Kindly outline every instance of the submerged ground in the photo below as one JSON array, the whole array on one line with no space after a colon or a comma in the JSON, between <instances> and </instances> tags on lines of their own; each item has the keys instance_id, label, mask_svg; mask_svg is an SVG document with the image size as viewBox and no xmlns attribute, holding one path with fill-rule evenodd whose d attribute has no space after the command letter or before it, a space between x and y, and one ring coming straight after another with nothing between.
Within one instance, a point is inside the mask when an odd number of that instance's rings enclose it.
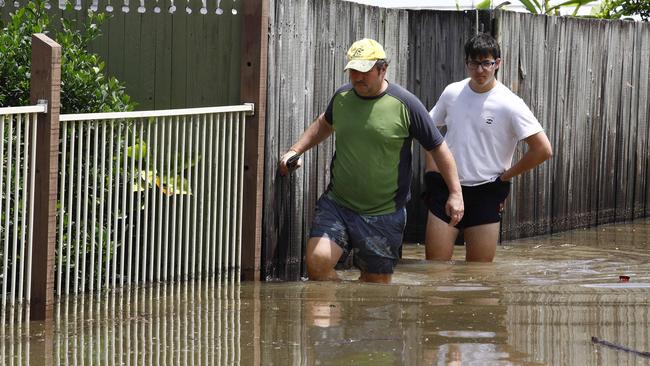
<instances>
[{"instance_id":1,"label":"submerged ground","mask_svg":"<svg viewBox=\"0 0 650 366\"><path fill-rule=\"evenodd\" d=\"M66 300L57 307L58 320L50 323L17 323L5 321L1 329L0 364L155 365L541 365L627 365L650 364L650 357L641 353L650 351L650 219L630 223L606 226L508 242L498 248L496 262L489 264L468 264L463 261L464 249L457 246L453 262L428 262L423 260L423 246L407 245L391 285L364 284L353 281L359 274L353 270L340 273L346 280L340 283L254 283L210 282L161 286Z\"/></svg>"}]
</instances>

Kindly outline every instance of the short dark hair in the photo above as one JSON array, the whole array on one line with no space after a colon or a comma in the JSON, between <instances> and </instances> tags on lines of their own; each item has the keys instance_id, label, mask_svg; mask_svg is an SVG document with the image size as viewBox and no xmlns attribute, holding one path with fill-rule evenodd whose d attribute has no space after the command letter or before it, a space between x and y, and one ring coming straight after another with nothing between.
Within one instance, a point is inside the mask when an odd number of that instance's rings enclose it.
<instances>
[{"instance_id":1,"label":"short dark hair","mask_svg":"<svg viewBox=\"0 0 650 366\"><path fill-rule=\"evenodd\" d=\"M388 60L386 59L380 59L378 60L377 60L374 66L380 70L388 66Z\"/></svg>"},{"instance_id":2,"label":"short dark hair","mask_svg":"<svg viewBox=\"0 0 650 366\"><path fill-rule=\"evenodd\" d=\"M501 57L500 47L496 39L488 33L478 33L469 39L464 46L466 60L475 59L482 57L492 56L496 59Z\"/></svg>"}]
</instances>

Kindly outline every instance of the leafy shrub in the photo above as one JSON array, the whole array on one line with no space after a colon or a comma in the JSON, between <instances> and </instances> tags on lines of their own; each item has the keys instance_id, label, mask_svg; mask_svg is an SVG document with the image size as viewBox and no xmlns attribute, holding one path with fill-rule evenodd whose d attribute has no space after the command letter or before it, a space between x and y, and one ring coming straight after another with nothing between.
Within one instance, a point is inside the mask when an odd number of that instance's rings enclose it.
<instances>
[{"instance_id":1,"label":"leafy shrub","mask_svg":"<svg viewBox=\"0 0 650 366\"><path fill-rule=\"evenodd\" d=\"M33 1L16 10L11 19L0 34L0 106L14 106L29 105L30 88L31 40L33 33L45 33L62 46L61 75L61 114L74 113L120 111L133 110L134 104L126 92L123 84L113 77L107 77L103 72L105 65L99 56L88 51L89 43L100 36L99 25L105 20L106 14L89 12L86 24L80 26L74 21L62 19L60 30L52 30L48 14L42 1Z\"/></svg>"},{"instance_id":2,"label":"leafy shrub","mask_svg":"<svg viewBox=\"0 0 650 366\"><path fill-rule=\"evenodd\" d=\"M637 15L644 21L650 21L650 1L646 0L604 0L600 5L600 9L595 16L606 19L623 19Z\"/></svg>"}]
</instances>

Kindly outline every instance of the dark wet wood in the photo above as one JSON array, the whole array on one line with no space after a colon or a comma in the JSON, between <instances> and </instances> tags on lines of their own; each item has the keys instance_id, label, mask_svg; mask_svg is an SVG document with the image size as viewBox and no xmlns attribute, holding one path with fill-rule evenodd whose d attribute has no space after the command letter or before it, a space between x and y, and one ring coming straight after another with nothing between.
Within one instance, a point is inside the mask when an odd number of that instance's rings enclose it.
<instances>
[{"instance_id":1,"label":"dark wet wood","mask_svg":"<svg viewBox=\"0 0 650 366\"><path fill-rule=\"evenodd\" d=\"M255 104L255 114L247 118L244 160L244 194L243 213L245 228L242 232L242 275L244 279L253 280L259 280L261 272L262 225L264 150L266 108L267 50L267 43L266 30L268 26L268 0L245 0L243 6L244 17L246 26L243 30L243 45L241 52L241 101Z\"/></svg>"},{"instance_id":2,"label":"dark wet wood","mask_svg":"<svg viewBox=\"0 0 650 366\"><path fill-rule=\"evenodd\" d=\"M36 166L29 169L35 169L34 206L34 232L32 260L30 315L31 320L43 320L52 319L54 314L55 268L56 222L56 209L58 189L58 160L61 60L61 46L43 34L34 34L32 38L32 58L30 102L36 105L40 99L48 102L47 113L38 114L36 148Z\"/></svg>"}]
</instances>

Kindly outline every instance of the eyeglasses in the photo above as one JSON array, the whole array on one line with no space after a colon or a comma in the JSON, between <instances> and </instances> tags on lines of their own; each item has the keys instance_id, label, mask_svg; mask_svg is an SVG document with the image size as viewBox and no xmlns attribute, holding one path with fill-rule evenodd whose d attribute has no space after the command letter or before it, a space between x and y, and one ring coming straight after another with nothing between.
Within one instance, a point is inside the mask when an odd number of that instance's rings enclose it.
<instances>
[{"instance_id":1,"label":"eyeglasses","mask_svg":"<svg viewBox=\"0 0 650 366\"><path fill-rule=\"evenodd\" d=\"M469 69L473 70L477 70L480 65L484 70L490 70L495 66L496 62L497 61L483 61L479 62L475 61L466 61L466 64Z\"/></svg>"}]
</instances>

